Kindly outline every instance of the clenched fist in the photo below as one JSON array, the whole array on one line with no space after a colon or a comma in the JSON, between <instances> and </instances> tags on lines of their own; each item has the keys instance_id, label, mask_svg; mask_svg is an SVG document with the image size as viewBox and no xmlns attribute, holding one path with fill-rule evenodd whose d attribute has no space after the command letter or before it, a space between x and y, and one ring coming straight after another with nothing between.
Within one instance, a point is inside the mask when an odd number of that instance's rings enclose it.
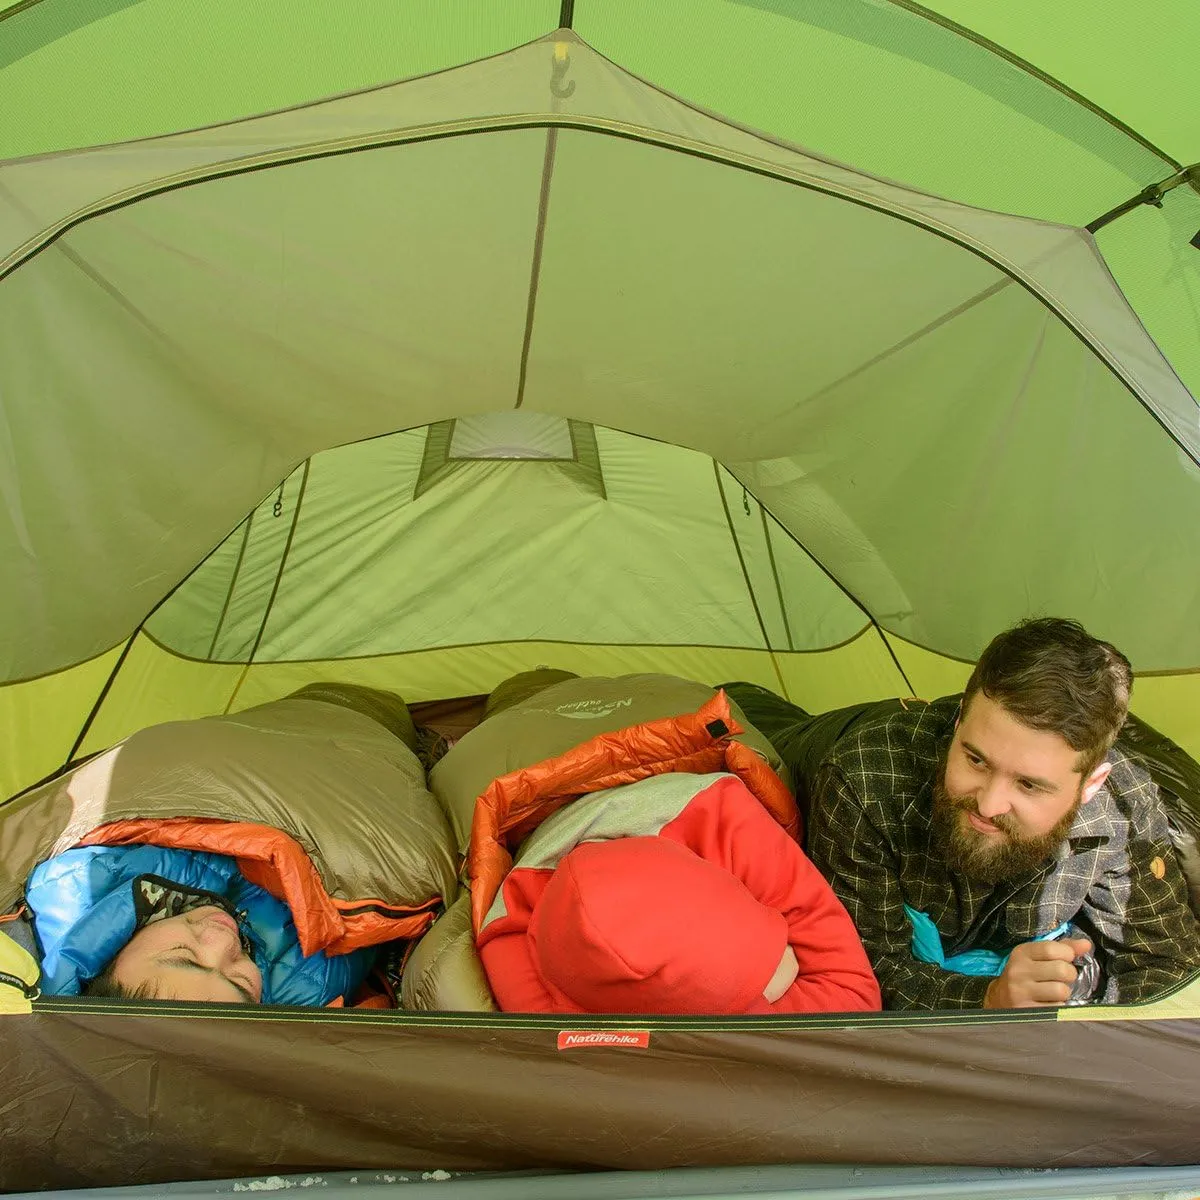
<instances>
[{"instance_id":1,"label":"clenched fist","mask_svg":"<svg viewBox=\"0 0 1200 1200\"><path fill-rule=\"evenodd\" d=\"M1002 974L994 980L987 990L983 1007L992 1009L1029 1007L1043 1005L1061 1005L1067 1001L1078 974L1073 960L1092 950L1092 943L1085 938L1065 939L1055 941L1029 942L1018 945L1012 952Z\"/></svg>"}]
</instances>

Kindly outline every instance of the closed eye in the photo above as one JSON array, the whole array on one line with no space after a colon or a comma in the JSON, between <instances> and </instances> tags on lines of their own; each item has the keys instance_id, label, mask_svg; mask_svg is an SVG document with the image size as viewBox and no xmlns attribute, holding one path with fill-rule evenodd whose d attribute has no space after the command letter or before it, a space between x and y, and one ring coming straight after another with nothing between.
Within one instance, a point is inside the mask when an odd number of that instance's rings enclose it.
<instances>
[{"instance_id":1,"label":"closed eye","mask_svg":"<svg viewBox=\"0 0 1200 1200\"><path fill-rule=\"evenodd\" d=\"M242 996L245 1002L249 1004L253 1004L257 1003L256 997L249 987L237 980L233 979L228 980Z\"/></svg>"},{"instance_id":2,"label":"closed eye","mask_svg":"<svg viewBox=\"0 0 1200 1200\"><path fill-rule=\"evenodd\" d=\"M161 966L195 970L208 974L220 974L200 965L188 946L180 945L171 948L156 958ZM256 1004L257 1000L252 990L243 982L225 975L220 976L236 989L246 1003ZM177 952L182 952L176 957L166 957Z\"/></svg>"}]
</instances>

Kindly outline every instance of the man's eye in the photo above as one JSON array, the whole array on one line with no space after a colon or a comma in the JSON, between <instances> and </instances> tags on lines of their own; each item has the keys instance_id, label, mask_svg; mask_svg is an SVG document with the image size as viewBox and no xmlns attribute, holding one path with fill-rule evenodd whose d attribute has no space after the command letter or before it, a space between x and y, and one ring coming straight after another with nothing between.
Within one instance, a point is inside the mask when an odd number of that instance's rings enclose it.
<instances>
[{"instance_id":1,"label":"man's eye","mask_svg":"<svg viewBox=\"0 0 1200 1200\"><path fill-rule=\"evenodd\" d=\"M964 751L965 756L969 764L973 766L981 766L983 761L981 757L968 751Z\"/></svg>"},{"instance_id":2,"label":"man's eye","mask_svg":"<svg viewBox=\"0 0 1200 1200\"><path fill-rule=\"evenodd\" d=\"M1032 793L1037 790L1036 785L1031 781L1026 779L1022 779L1017 782L1020 789L1028 793Z\"/></svg>"}]
</instances>

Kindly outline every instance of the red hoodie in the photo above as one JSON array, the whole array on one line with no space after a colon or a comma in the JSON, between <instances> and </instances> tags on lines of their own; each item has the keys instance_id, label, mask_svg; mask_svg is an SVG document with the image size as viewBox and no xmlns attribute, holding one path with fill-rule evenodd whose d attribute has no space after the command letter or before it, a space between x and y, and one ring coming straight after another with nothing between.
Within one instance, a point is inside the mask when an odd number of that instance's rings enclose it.
<instances>
[{"instance_id":1,"label":"red hoodie","mask_svg":"<svg viewBox=\"0 0 1200 1200\"><path fill-rule=\"evenodd\" d=\"M698 791L655 835L582 842L568 849L552 869L515 865L502 884L500 913L486 921L477 941L499 1007L508 1011L610 1012L681 1014L775 1013L879 1010L880 992L849 915L800 848L736 776L694 776ZM779 1000L769 1004L762 994L789 943L800 965L797 979ZM645 796L654 779L578 800L645 811Z\"/></svg>"}]
</instances>

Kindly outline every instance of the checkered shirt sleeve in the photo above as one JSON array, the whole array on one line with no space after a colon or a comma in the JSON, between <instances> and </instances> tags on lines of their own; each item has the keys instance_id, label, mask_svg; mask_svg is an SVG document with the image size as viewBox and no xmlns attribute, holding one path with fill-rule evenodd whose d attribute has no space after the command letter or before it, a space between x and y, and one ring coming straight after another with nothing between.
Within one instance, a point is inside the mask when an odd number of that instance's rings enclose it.
<instances>
[{"instance_id":1,"label":"checkered shirt sleeve","mask_svg":"<svg viewBox=\"0 0 1200 1200\"><path fill-rule=\"evenodd\" d=\"M1200 932L1187 900L1186 885L1169 835L1166 816L1154 782L1142 769L1133 769L1118 751L1109 786L1128 824L1128 837L1120 851L1106 858L1103 872L1093 881L1080 914L1080 923L1092 934L1105 963L1110 984L1105 1000L1134 1004L1154 998L1184 982L1200 968Z\"/></svg>"}]
</instances>

